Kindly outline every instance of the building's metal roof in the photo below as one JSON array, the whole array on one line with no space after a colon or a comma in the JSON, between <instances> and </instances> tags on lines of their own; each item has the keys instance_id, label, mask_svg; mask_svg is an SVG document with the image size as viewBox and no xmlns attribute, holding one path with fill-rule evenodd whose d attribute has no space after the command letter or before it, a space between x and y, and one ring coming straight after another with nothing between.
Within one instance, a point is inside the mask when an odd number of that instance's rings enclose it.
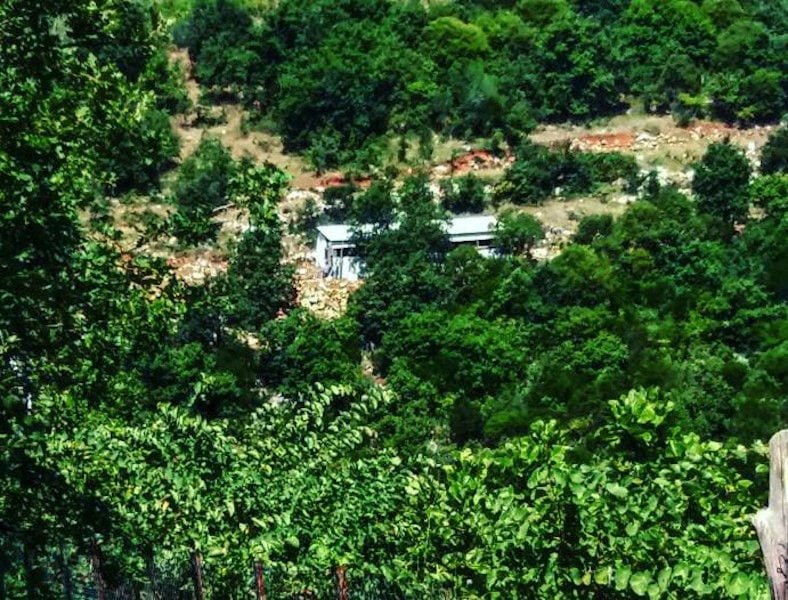
<instances>
[{"instance_id":1,"label":"building's metal roof","mask_svg":"<svg viewBox=\"0 0 788 600\"><path fill-rule=\"evenodd\" d=\"M346 242L350 240L352 236L352 232L350 226L343 224L330 224L326 225L322 225L317 227L318 232L324 236L329 242Z\"/></svg>"},{"instance_id":2,"label":"building's metal roof","mask_svg":"<svg viewBox=\"0 0 788 600\"><path fill-rule=\"evenodd\" d=\"M496 223L496 217L485 215L473 215L471 216L455 217L449 221L446 231L450 238L459 237L467 238L477 236L484 238L489 238ZM317 231L331 243L346 243L350 241L353 233L351 227L346 224L329 224L317 226ZM372 226L366 225L362 229L369 228Z\"/></svg>"},{"instance_id":3,"label":"building's metal roof","mask_svg":"<svg viewBox=\"0 0 788 600\"><path fill-rule=\"evenodd\" d=\"M457 236L492 235L492 229L495 225L496 221L496 217L485 215L472 215L474 216L454 217L448 224L447 232L450 237Z\"/></svg>"}]
</instances>

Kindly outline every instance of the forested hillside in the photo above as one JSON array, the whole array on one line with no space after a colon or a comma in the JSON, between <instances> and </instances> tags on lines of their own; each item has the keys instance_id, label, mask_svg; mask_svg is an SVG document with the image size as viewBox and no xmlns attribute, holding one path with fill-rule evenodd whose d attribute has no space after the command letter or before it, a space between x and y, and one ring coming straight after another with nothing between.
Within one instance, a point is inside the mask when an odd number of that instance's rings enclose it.
<instances>
[{"instance_id":1,"label":"forested hillside","mask_svg":"<svg viewBox=\"0 0 788 600\"><path fill-rule=\"evenodd\" d=\"M432 2L360 0L318 0L307 3L284 0L255 20L246 8L227 2L199 2L189 17L175 29L175 41L188 48L199 81L218 94L231 93L275 123L289 149L307 152L316 165L334 165L352 160L364 167L379 162L385 135L426 142L430 130L461 137L497 134L513 141L542 121L587 120L624 111L634 100L648 111L671 112L682 122L702 115L745 124L772 122L786 113L786 38L788 8L782 3L765 0L656 0L537 0Z\"/></svg>"},{"instance_id":2,"label":"forested hillside","mask_svg":"<svg viewBox=\"0 0 788 600\"><path fill-rule=\"evenodd\" d=\"M751 515L767 503L767 438L788 424L788 130L785 126L788 16L782 4L758 0L289 1L276 2L105 0L92 2L0 0L0 598L69 598L99 570L86 559L100 555L106 588L142 586L155 570L182 582L191 551L203 555L209 599L249 597L250 561L266 563L272 600L312 589L322 599L327 568L347 564L352 584L371 598L769 598ZM539 123L583 123L625 112L671 113L679 125L714 117L734 128L763 127L764 147L743 148L726 139L705 144L683 189L650 170L633 153L538 144L527 136ZM298 303L297 270L284 243L326 221L350 222L364 277L341 315L327 320ZM288 227L282 220L283 198L294 174L223 145L214 132L229 108L242 112L242 126L281 137L286 151L304 156L318 172L339 165L350 172L340 185L312 191ZM616 212L579 216L572 234L540 258L552 228L533 211L574 199L608 200L625 197ZM455 138L482 140L498 171L473 174L437 176L432 153ZM451 214L496 212L495 255L484 259L472 246L452 249L444 227ZM168 253L196 248L222 253L222 269L196 282L177 277ZM199 98L189 97L174 46L187 48ZM186 128L196 135L192 149L179 152ZM229 213L242 216L235 231L223 227Z\"/></svg>"}]
</instances>

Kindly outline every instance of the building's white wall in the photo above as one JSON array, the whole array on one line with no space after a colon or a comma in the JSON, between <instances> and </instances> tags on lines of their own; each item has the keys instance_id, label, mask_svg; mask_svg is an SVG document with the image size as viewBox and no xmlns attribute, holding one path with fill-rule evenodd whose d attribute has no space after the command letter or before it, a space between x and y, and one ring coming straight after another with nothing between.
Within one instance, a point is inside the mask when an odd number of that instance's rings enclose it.
<instances>
[{"instance_id":1,"label":"building's white wall","mask_svg":"<svg viewBox=\"0 0 788 600\"><path fill-rule=\"evenodd\" d=\"M315 253L315 258L317 266L323 270L327 268L329 263L327 256L329 249L327 238L318 232Z\"/></svg>"},{"instance_id":2,"label":"building's white wall","mask_svg":"<svg viewBox=\"0 0 788 600\"><path fill-rule=\"evenodd\" d=\"M481 233L471 233L449 236L449 241L453 244L457 244L475 242L490 241L494 239L494 235L486 232Z\"/></svg>"},{"instance_id":3,"label":"building's white wall","mask_svg":"<svg viewBox=\"0 0 788 600\"><path fill-rule=\"evenodd\" d=\"M340 258L336 258L334 263L336 268L338 278L354 281L359 280L359 261L354 257L345 256Z\"/></svg>"}]
</instances>

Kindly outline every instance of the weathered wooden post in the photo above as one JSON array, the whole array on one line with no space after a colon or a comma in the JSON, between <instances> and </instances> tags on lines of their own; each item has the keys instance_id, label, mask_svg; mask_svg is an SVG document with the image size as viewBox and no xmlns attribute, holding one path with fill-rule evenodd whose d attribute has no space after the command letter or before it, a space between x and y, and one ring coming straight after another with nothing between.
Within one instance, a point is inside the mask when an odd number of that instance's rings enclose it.
<instances>
[{"instance_id":1,"label":"weathered wooden post","mask_svg":"<svg viewBox=\"0 0 788 600\"><path fill-rule=\"evenodd\" d=\"M347 567L343 565L335 566L334 572L336 588L336 600L348 600L348 588L346 576Z\"/></svg>"},{"instance_id":2,"label":"weathered wooden post","mask_svg":"<svg viewBox=\"0 0 788 600\"><path fill-rule=\"evenodd\" d=\"M192 576L195 600L204 600L204 594L203 577L201 556L196 550L190 554L192 572Z\"/></svg>"},{"instance_id":3,"label":"weathered wooden post","mask_svg":"<svg viewBox=\"0 0 788 600\"><path fill-rule=\"evenodd\" d=\"M758 535L772 594L773 600L788 600L788 430L782 430L771 438L769 447L770 451L770 470L769 503L768 508L760 510L753 519Z\"/></svg>"},{"instance_id":4,"label":"weathered wooden post","mask_svg":"<svg viewBox=\"0 0 788 600\"><path fill-rule=\"evenodd\" d=\"M263 565L262 561L254 561L254 567L256 587L257 600L267 600L267 596L265 586L265 582Z\"/></svg>"}]
</instances>

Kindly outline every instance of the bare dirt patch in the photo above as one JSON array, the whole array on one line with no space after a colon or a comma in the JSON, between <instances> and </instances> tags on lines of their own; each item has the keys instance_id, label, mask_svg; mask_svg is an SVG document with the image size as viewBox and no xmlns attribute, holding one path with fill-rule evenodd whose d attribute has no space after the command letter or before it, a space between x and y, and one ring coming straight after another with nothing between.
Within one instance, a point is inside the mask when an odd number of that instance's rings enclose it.
<instances>
[{"instance_id":1,"label":"bare dirt patch","mask_svg":"<svg viewBox=\"0 0 788 600\"><path fill-rule=\"evenodd\" d=\"M697 121L684 128L677 126L670 116L636 115L622 115L611 119L602 125L587 127L572 125L548 125L538 128L530 137L534 142L550 145L568 143L572 147L587 151L620 151L635 155L641 168L662 170L667 178L677 175L679 185L686 184L691 165L702 157L709 144L727 139L744 150L750 160L757 166L759 153L774 128L770 126L743 128L732 127L722 123L707 121Z\"/></svg>"},{"instance_id":2,"label":"bare dirt patch","mask_svg":"<svg viewBox=\"0 0 788 600\"><path fill-rule=\"evenodd\" d=\"M191 64L186 51L182 49L172 49L169 55L171 60L180 64L186 76L185 86L195 109L191 114L173 116L172 124L181 142L181 160L193 153L202 138L206 136L218 138L230 151L233 157L237 159L247 155L258 163L269 162L292 175L294 187L313 187L319 185L319 179L301 157L285 153L281 140L277 136L265 132L248 130L244 123L244 108L237 104L225 104L215 107L210 107L210 111L222 121L219 125L199 126L196 108L199 104L200 96L200 87L193 77Z\"/></svg>"},{"instance_id":3,"label":"bare dirt patch","mask_svg":"<svg viewBox=\"0 0 788 600\"><path fill-rule=\"evenodd\" d=\"M514 157L508 148L502 156L496 156L488 151L480 149L470 149L449 160L433 166L430 174L434 178L453 177L476 173L487 176L499 175L514 162Z\"/></svg>"},{"instance_id":4,"label":"bare dirt patch","mask_svg":"<svg viewBox=\"0 0 788 600\"><path fill-rule=\"evenodd\" d=\"M581 197L566 199L557 198L549 200L538 206L518 206L508 205L502 206L500 210L513 210L534 216L543 224L545 231L545 239L532 250L532 256L538 260L549 260L557 256L560 252L571 240L572 236L576 233L579 221L586 216L607 214L618 218L626 209L627 205L634 201L635 197L623 194L615 194L608 197Z\"/></svg>"},{"instance_id":5,"label":"bare dirt patch","mask_svg":"<svg viewBox=\"0 0 788 600\"><path fill-rule=\"evenodd\" d=\"M225 254L212 249L195 249L169 256L166 262L177 278L188 285L195 285L202 284L207 280L227 272L229 263Z\"/></svg>"}]
</instances>

